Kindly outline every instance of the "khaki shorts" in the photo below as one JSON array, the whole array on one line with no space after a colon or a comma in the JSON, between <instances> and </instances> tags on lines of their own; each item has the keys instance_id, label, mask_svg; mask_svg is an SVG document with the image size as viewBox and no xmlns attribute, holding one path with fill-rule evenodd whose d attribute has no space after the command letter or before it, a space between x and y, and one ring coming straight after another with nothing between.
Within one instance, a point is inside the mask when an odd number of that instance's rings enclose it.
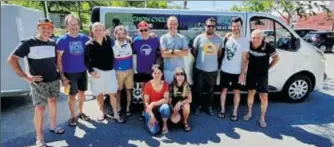
<instances>
[{"instance_id":1,"label":"khaki shorts","mask_svg":"<svg viewBox=\"0 0 334 147\"><path fill-rule=\"evenodd\" d=\"M124 86L125 86L126 89L133 89L134 83L134 77L133 79L134 74L133 69L128 69L130 70L120 71L116 71L116 73L118 84L118 90L123 90Z\"/></svg>"}]
</instances>

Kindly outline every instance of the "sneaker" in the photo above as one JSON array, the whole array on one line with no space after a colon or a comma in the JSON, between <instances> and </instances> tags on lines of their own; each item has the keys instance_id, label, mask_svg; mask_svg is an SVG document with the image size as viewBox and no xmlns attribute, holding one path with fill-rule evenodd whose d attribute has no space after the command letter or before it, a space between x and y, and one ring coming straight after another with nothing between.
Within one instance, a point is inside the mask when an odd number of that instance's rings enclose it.
<instances>
[{"instance_id":1,"label":"sneaker","mask_svg":"<svg viewBox=\"0 0 334 147\"><path fill-rule=\"evenodd\" d=\"M214 116L214 114L211 107L209 107L207 113L208 115L213 116Z\"/></svg>"},{"instance_id":2,"label":"sneaker","mask_svg":"<svg viewBox=\"0 0 334 147\"><path fill-rule=\"evenodd\" d=\"M47 145L44 141L38 140L36 142L36 147L47 147Z\"/></svg>"}]
</instances>

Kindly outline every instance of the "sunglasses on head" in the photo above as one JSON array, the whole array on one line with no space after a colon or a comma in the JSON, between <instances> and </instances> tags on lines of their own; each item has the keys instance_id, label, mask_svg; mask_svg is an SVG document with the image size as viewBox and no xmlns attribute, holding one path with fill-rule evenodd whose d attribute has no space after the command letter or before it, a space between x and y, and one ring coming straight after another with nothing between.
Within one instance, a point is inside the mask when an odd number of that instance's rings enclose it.
<instances>
[{"instance_id":1,"label":"sunglasses on head","mask_svg":"<svg viewBox=\"0 0 334 147\"><path fill-rule=\"evenodd\" d=\"M180 73L176 73L176 76L182 76L186 75L182 72L178 72Z\"/></svg>"},{"instance_id":2,"label":"sunglasses on head","mask_svg":"<svg viewBox=\"0 0 334 147\"><path fill-rule=\"evenodd\" d=\"M210 28L215 28L217 26L215 25L205 25L209 28L212 27Z\"/></svg>"},{"instance_id":3,"label":"sunglasses on head","mask_svg":"<svg viewBox=\"0 0 334 147\"><path fill-rule=\"evenodd\" d=\"M147 29L142 29L138 31L142 32L147 32L149 30Z\"/></svg>"}]
</instances>

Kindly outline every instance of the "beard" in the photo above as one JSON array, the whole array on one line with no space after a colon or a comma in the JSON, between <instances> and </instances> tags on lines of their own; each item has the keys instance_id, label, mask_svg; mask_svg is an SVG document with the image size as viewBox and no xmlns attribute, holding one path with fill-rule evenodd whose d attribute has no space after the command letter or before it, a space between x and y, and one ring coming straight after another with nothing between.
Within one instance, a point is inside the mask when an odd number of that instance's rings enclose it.
<instances>
[{"instance_id":1,"label":"beard","mask_svg":"<svg viewBox=\"0 0 334 147\"><path fill-rule=\"evenodd\" d=\"M209 35L213 35L214 33L214 31L207 31L206 34Z\"/></svg>"}]
</instances>

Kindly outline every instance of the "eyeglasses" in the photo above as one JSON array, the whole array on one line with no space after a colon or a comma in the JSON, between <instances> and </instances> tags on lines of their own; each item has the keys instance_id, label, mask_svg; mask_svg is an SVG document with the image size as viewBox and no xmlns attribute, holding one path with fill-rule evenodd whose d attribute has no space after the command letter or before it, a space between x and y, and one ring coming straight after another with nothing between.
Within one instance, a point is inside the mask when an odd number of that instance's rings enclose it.
<instances>
[{"instance_id":1,"label":"eyeglasses","mask_svg":"<svg viewBox=\"0 0 334 147\"><path fill-rule=\"evenodd\" d=\"M142 29L138 31L142 32L147 32L149 30L147 29Z\"/></svg>"},{"instance_id":2,"label":"eyeglasses","mask_svg":"<svg viewBox=\"0 0 334 147\"><path fill-rule=\"evenodd\" d=\"M217 26L215 25L205 25L209 28L212 27L210 28L215 28Z\"/></svg>"},{"instance_id":3,"label":"eyeglasses","mask_svg":"<svg viewBox=\"0 0 334 147\"><path fill-rule=\"evenodd\" d=\"M182 76L186 75L182 72L178 72L180 73L176 73L176 76Z\"/></svg>"}]
</instances>

